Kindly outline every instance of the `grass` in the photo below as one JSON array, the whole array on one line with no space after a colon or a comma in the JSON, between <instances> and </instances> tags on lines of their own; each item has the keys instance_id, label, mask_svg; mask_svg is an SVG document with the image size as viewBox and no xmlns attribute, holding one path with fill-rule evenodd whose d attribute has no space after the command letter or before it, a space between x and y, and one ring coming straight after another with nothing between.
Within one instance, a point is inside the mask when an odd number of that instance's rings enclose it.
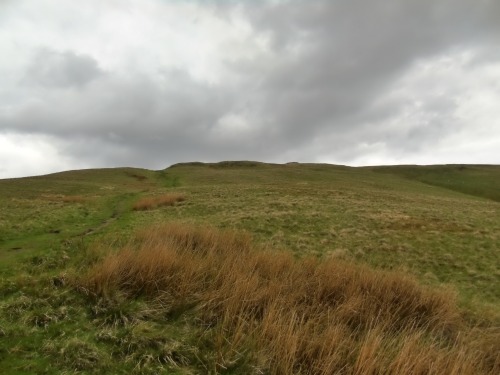
<instances>
[{"instance_id":1,"label":"grass","mask_svg":"<svg viewBox=\"0 0 500 375\"><path fill-rule=\"evenodd\" d=\"M487 303L497 310L500 299L498 250L500 213L498 202L430 185L393 174L380 173L367 168L353 168L325 165L288 165L222 166L208 165L174 166L166 171L171 176L175 176L183 182L183 191L191 197L189 203L169 212L157 212L148 217L154 220L179 219L186 222L209 223L219 227L247 230L253 233L259 241L294 252L298 256L341 257L388 269L402 268L419 276L422 281L432 284L449 283L458 288L461 297L472 305ZM491 167L489 180L499 179L500 171Z\"/></svg>"},{"instance_id":2,"label":"grass","mask_svg":"<svg viewBox=\"0 0 500 375\"><path fill-rule=\"evenodd\" d=\"M83 203L89 198L82 196L64 196L60 199L65 203Z\"/></svg>"},{"instance_id":3,"label":"grass","mask_svg":"<svg viewBox=\"0 0 500 375\"><path fill-rule=\"evenodd\" d=\"M500 179L498 176L498 166L490 165L448 165L444 166L409 166L387 167L377 167L373 169L378 172L396 174L406 178L419 181L427 184L442 187L467 194L483 197L500 202Z\"/></svg>"},{"instance_id":4,"label":"grass","mask_svg":"<svg viewBox=\"0 0 500 375\"><path fill-rule=\"evenodd\" d=\"M190 319L203 328L203 335L209 337L210 347L203 346L198 350L211 353L210 360L191 363L214 373L221 373L233 368L247 373L249 365L263 373L278 374L306 373L311 374L353 373L443 374L491 374L500 372L499 335L471 329L461 317L452 292L422 287L412 278L402 273L378 271L337 260L319 260L315 258L296 259L289 253L254 249L248 234L171 224L143 230L122 249L107 256L75 283L94 300L112 299L114 294L120 293L130 299L147 298L150 304L167 316L174 311L194 314ZM483 351L477 352L477 346L483 347Z\"/></svg>"},{"instance_id":5,"label":"grass","mask_svg":"<svg viewBox=\"0 0 500 375\"><path fill-rule=\"evenodd\" d=\"M279 165L251 162L186 163L160 171L126 168L72 171L45 176L0 181L0 365L4 373L230 373L322 373L344 366L344 373L497 373L500 317L499 271L500 207L494 192L498 191L500 171L496 166L369 167L359 168L312 164ZM162 209L133 210L138 201L165 196L189 196L184 202Z\"/></svg>"},{"instance_id":6,"label":"grass","mask_svg":"<svg viewBox=\"0 0 500 375\"><path fill-rule=\"evenodd\" d=\"M133 205L133 209L137 211L141 211L155 209L159 207L168 206L172 206L176 204L185 200L185 196L182 194L175 194L169 193L171 194L164 194L160 196L142 198Z\"/></svg>"}]
</instances>

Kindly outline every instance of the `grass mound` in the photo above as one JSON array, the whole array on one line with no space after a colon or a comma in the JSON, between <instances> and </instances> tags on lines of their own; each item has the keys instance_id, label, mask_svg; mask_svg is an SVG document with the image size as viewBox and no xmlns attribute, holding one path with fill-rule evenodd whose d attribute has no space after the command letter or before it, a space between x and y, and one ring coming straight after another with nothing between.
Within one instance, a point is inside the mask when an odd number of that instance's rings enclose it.
<instances>
[{"instance_id":1,"label":"grass mound","mask_svg":"<svg viewBox=\"0 0 500 375\"><path fill-rule=\"evenodd\" d=\"M404 374L492 374L500 373L499 334L469 327L461 318L452 292L443 290L427 289L405 274L377 270L333 259L321 261L315 258L296 259L288 253L259 249L254 246L249 235L245 233L193 227L180 224L169 224L142 230L124 247L103 257L77 282L80 288L97 301L114 300L117 295L130 301L145 299L162 316L183 315L199 328L203 337L196 342L204 356L195 355L198 365L211 374L234 370L240 373L303 374L366 374L381 373ZM176 352L184 365L195 365L189 354Z\"/></svg>"}]
</instances>

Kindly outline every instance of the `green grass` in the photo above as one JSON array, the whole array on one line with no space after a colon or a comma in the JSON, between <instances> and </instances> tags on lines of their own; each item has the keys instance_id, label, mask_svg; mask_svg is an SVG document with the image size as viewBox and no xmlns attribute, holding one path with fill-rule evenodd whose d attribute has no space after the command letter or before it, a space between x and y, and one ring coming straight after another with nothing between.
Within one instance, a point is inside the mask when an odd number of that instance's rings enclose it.
<instances>
[{"instance_id":1,"label":"green grass","mask_svg":"<svg viewBox=\"0 0 500 375\"><path fill-rule=\"evenodd\" d=\"M250 162L225 162L215 164L189 163L176 165L161 171L126 168L72 171L44 176L0 181L0 366L6 374L72 372L153 373L167 367L171 373L204 373L199 367L182 366L182 357L199 357L196 335L182 313L174 314L166 320L140 301L111 301L91 306L80 292L58 282L71 274L79 273L101 255L92 251L97 243L109 249L125 242L137 228L173 221L249 231L260 245L291 251L298 257L341 258L383 269L401 269L416 276L424 285L445 285L456 290L465 315L478 324L498 326L500 315L500 166L413 166L353 168L318 164L294 164L280 165ZM186 200L171 207L162 207L147 211L135 211L131 208L141 197L158 196L168 193L183 194ZM165 349L178 365L155 361ZM127 347L132 348L120 358L117 353ZM131 323L140 316L140 324Z\"/></svg>"},{"instance_id":2,"label":"green grass","mask_svg":"<svg viewBox=\"0 0 500 375\"><path fill-rule=\"evenodd\" d=\"M279 248L293 250L297 255L336 256L351 258L383 268L407 268L427 282L450 283L459 289L463 297L477 297L484 302L496 304L500 301L499 282L499 239L500 207L497 202L466 195L394 175L377 173L365 168L350 168L325 165L292 165L283 166L275 165L262 165L234 167L214 165L196 166L175 166L166 172L183 182L182 190L188 198L186 203L175 210L159 211L142 217L145 222L153 217L158 221L164 218L203 223L213 223L217 226L250 230L261 240ZM490 179L498 178L500 170L492 168Z\"/></svg>"},{"instance_id":3,"label":"green grass","mask_svg":"<svg viewBox=\"0 0 500 375\"><path fill-rule=\"evenodd\" d=\"M431 185L438 186L467 194L490 199L500 202L500 167L493 165L446 165L444 166L412 166L380 167L374 168L375 171L395 174Z\"/></svg>"}]
</instances>

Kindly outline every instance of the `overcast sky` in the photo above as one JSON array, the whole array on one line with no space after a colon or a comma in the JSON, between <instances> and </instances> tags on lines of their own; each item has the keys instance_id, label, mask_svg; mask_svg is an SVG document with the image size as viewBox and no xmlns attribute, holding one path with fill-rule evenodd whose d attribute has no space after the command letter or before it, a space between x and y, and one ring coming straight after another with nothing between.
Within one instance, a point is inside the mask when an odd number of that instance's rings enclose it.
<instances>
[{"instance_id":1,"label":"overcast sky","mask_svg":"<svg viewBox=\"0 0 500 375\"><path fill-rule=\"evenodd\" d=\"M184 161L255 160L273 162L303 161L355 165L400 164L475 163L500 164L500 0L299 0L295 1L95 0L0 0L0 178L34 175L63 170L96 167L134 166L159 169Z\"/></svg>"}]
</instances>

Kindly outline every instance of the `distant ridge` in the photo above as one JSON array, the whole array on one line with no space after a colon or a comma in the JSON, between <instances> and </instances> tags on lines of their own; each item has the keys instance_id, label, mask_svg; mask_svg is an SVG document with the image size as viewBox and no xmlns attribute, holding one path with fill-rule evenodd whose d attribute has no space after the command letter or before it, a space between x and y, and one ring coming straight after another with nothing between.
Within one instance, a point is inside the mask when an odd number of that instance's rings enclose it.
<instances>
[{"instance_id":1,"label":"distant ridge","mask_svg":"<svg viewBox=\"0 0 500 375\"><path fill-rule=\"evenodd\" d=\"M232 168L256 168L277 167L287 168L291 167L302 168L309 168L313 170L326 170L332 168L365 170L377 173L393 174L403 178L420 182L425 184L443 188L462 193L495 201L500 203L500 165L455 164L433 165L405 165L352 167L325 163L308 163L290 162L283 164L241 160L243 161L224 161L212 163L196 162L187 162L175 164L166 169L173 169L181 167L202 167L219 169Z\"/></svg>"},{"instance_id":2,"label":"distant ridge","mask_svg":"<svg viewBox=\"0 0 500 375\"><path fill-rule=\"evenodd\" d=\"M184 162L173 164L168 168L184 167L189 166L196 166L213 167L217 168L240 167L255 167L269 165L280 165L278 164L261 162L255 161L251 161L244 160L240 161L222 161L213 163L197 162Z\"/></svg>"},{"instance_id":3,"label":"distant ridge","mask_svg":"<svg viewBox=\"0 0 500 375\"><path fill-rule=\"evenodd\" d=\"M240 161L231 161L209 162L183 162L174 164L167 168L185 167L192 166L206 167L219 168L227 168L250 167L279 166L309 166L307 167L315 166L338 167L347 167L347 166L337 164L321 163L305 163L299 162L273 163L254 161L242 160ZM356 167L348 167L350 168L358 168Z\"/></svg>"}]
</instances>

